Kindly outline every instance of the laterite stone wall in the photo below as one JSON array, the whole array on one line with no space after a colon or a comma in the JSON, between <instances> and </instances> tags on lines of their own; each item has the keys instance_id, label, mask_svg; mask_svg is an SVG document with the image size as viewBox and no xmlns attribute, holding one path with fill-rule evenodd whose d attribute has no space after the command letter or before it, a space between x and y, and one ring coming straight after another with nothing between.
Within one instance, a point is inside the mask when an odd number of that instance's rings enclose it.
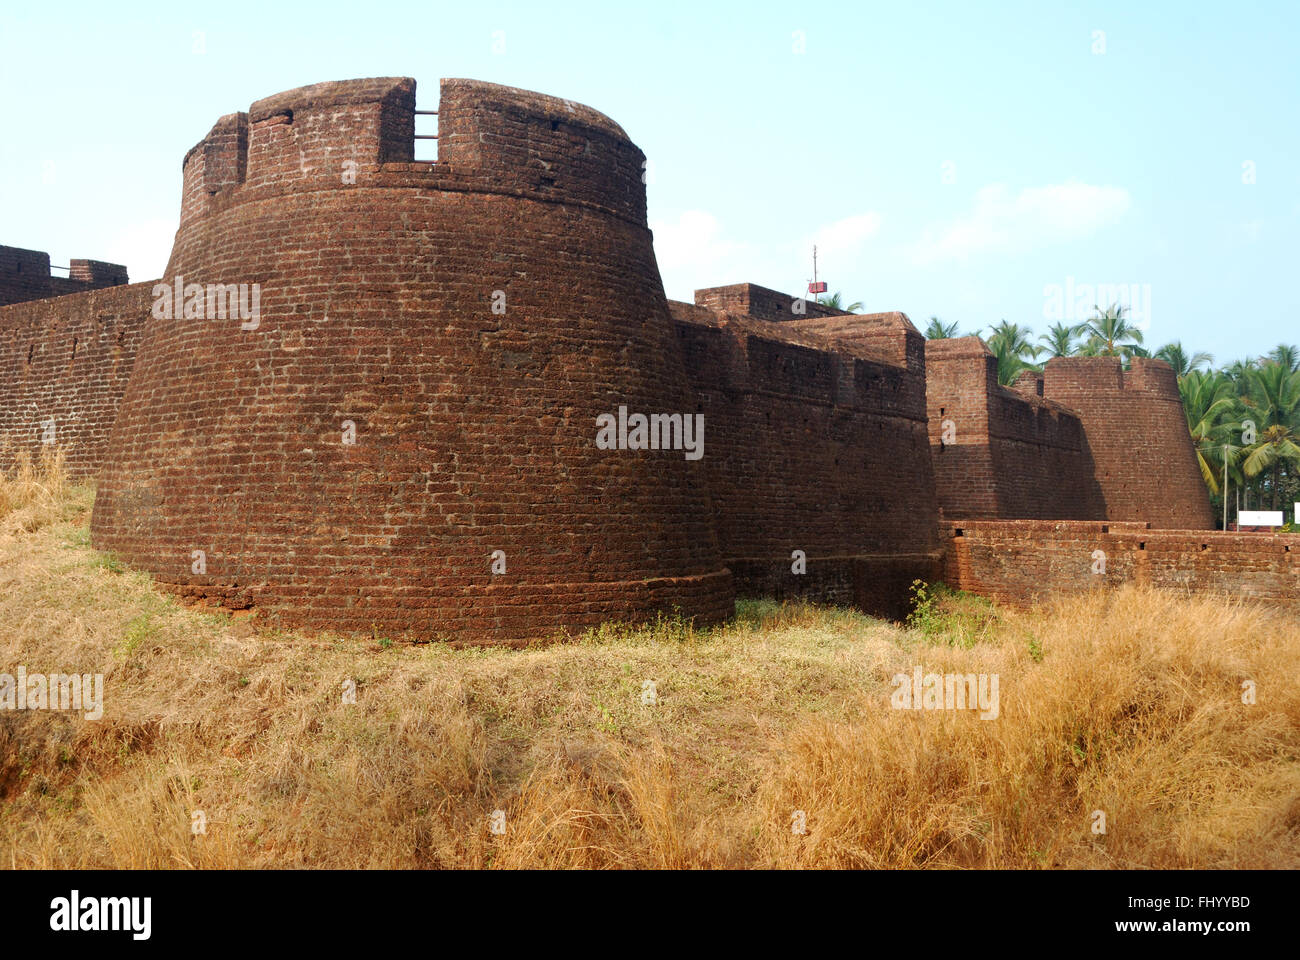
<instances>
[{"instance_id":1,"label":"laterite stone wall","mask_svg":"<svg viewBox=\"0 0 1300 960\"><path fill-rule=\"evenodd\" d=\"M949 585L1001 602L1024 605L1059 594L1135 582L1184 593L1228 595L1268 601L1300 610L1300 535L1228 533L1209 531L1155 529L1144 523L1126 523L963 520L945 524L944 578Z\"/></svg>"},{"instance_id":2,"label":"laterite stone wall","mask_svg":"<svg viewBox=\"0 0 1300 960\"><path fill-rule=\"evenodd\" d=\"M1009 389L998 385L997 359L978 337L928 340L925 355L929 431L940 504L945 518L1032 519L1106 519L1106 507L1080 417L1070 409L1040 397L1035 389Z\"/></svg>"},{"instance_id":3,"label":"laterite stone wall","mask_svg":"<svg viewBox=\"0 0 1300 960\"><path fill-rule=\"evenodd\" d=\"M150 322L112 435L92 522L92 539L182 594L231 607L255 606L282 625L417 637L501 641L544 638L609 620L638 620L676 611L701 623L719 622L734 610L731 578L718 555L704 461L688 461L679 450L598 450L595 418L619 410L683 413L696 409L645 224L644 156L608 117L569 101L464 79L442 82L438 163L412 162L415 81L391 78L316 85L276 95L222 119L185 160L181 222L165 281L259 286L261 316L253 328L236 318L182 317Z\"/></svg>"},{"instance_id":4,"label":"laterite stone wall","mask_svg":"<svg viewBox=\"0 0 1300 960\"><path fill-rule=\"evenodd\" d=\"M1046 590L1086 588L1092 549L1108 551L1108 578L1294 597L1293 540L1198 533L1212 522L1171 370L1160 361L1068 358L1003 389L991 354L978 339L926 342L902 313L848 314L749 283L697 290L694 305L665 300L647 225L643 154L611 119L575 102L467 79L441 82L437 162L414 160L416 85L410 78L376 78L298 87L222 117L184 159L180 222L159 298L153 283L55 295L126 280L115 265L75 260L69 279L50 278L47 255L0 247L0 297L32 300L0 307L0 450L66 449L73 476L98 479L91 539L184 597L233 609L251 608L281 626L475 642L543 640L610 620L639 621L671 613L713 624L733 613L735 593L808 597L898 618L907 613L909 584L946 574L955 585L1019 603ZM624 414L704 419L703 452L597 444L599 418Z\"/></svg>"},{"instance_id":5,"label":"laterite stone wall","mask_svg":"<svg viewBox=\"0 0 1300 960\"><path fill-rule=\"evenodd\" d=\"M1118 357L1063 357L1049 360L1043 375L1043 396L1067 406L1078 414L1095 467L1095 476L1110 520L1149 522L1153 527L1179 529L1213 529L1214 523L1206 486L1200 474L1174 372L1165 361L1149 358L1132 358L1129 371L1124 370Z\"/></svg>"},{"instance_id":6,"label":"laterite stone wall","mask_svg":"<svg viewBox=\"0 0 1300 960\"><path fill-rule=\"evenodd\" d=\"M63 450L69 475L79 480L92 478L103 461L107 440L130 375L138 343L150 310L150 282L0 306L0 469L12 466L16 454L25 450L35 461L47 450Z\"/></svg>"},{"instance_id":7,"label":"laterite stone wall","mask_svg":"<svg viewBox=\"0 0 1300 960\"><path fill-rule=\"evenodd\" d=\"M855 605L872 613L896 618L906 615L911 581L936 579L939 561L934 483L926 430L923 372L855 355L824 336L801 332L797 326L672 303L698 410L705 414L708 476L721 552L742 594L783 597L802 596L824 602ZM891 330L898 339L918 335L909 323ZM795 573L793 552L803 551L807 571ZM845 317L871 327L874 319Z\"/></svg>"}]
</instances>

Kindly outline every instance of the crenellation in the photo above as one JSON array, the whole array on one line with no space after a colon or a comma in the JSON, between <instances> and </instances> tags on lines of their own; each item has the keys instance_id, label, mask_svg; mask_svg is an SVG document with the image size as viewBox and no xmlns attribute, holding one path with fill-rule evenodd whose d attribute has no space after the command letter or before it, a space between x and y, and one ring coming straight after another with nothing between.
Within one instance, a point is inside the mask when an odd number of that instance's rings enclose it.
<instances>
[{"instance_id":1,"label":"crenellation","mask_svg":"<svg viewBox=\"0 0 1300 960\"><path fill-rule=\"evenodd\" d=\"M1199 531L1212 524L1171 369L1160 361L1062 357L1001 387L995 357L978 337L926 341L903 312L851 314L747 282L696 290L693 304L666 300L646 220L645 156L610 118L575 102L467 79L441 81L436 162L415 162L416 82L399 76L317 84L270 96L223 118L185 155L179 226L164 280L184 307L157 318L153 282L47 298L82 285L125 284L124 268L81 259L55 284L47 255L0 246L0 290L36 302L0 307L0 446L40 453L40 423L52 419L75 476L98 481L91 538L190 602L257 611L269 622L306 629L512 643L674 613L708 625L731 616L737 594L808 598L903 617L912 581L938 579L1017 603L1043 592L1137 579L1223 588L1233 569L1249 569L1254 596L1281 595L1294 570L1247 536L1225 541ZM254 317L185 308L189 284L256 290ZM1095 542L1116 553L1101 581L1079 571ZM699 419L702 455L659 441ZM669 432L639 446L627 424L640 415ZM616 445L600 441L602 417L622 423ZM1215 549L1187 546L1206 535Z\"/></svg>"},{"instance_id":2,"label":"crenellation","mask_svg":"<svg viewBox=\"0 0 1300 960\"><path fill-rule=\"evenodd\" d=\"M0 245L0 306L50 298L128 283L127 268L123 265L88 259L71 259L69 266L69 274L65 277L52 274L49 254L44 252Z\"/></svg>"}]
</instances>

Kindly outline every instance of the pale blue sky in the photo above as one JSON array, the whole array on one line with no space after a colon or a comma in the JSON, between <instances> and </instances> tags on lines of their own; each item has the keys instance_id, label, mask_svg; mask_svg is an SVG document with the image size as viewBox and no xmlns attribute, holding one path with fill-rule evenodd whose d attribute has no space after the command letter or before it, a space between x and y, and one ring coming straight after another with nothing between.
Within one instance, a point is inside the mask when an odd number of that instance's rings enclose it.
<instances>
[{"instance_id":1,"label":"pale blue sky","mask_svg":"<svg viewBox=\"0 0 1300 960\"><path fill-rule=\"evenodd\" d=\"M375 4L322 0L311 4L129 5L70 2L1 13L0 243L50 251L56 264L80 256L128 263L133 280L153 279L163 269L179 207L181 157L219 117L279 90L323 80L395 74L416 77L424 108L434 105L439 77L464 76L513 85L585 102L618 121L651 160L650 217L668 296L689 300L695 287L749 280L796 293L811 275L811 245L818 242L822 278L872 310L905 310L920 327L933 313L971 333L1003 318L1046 330L1049 285L1132 285L1152 346L1174 339L1225 361L1300 340L1300 116L1300 3L1261 3L853 3Z\"/></svg>"}]
</instances>

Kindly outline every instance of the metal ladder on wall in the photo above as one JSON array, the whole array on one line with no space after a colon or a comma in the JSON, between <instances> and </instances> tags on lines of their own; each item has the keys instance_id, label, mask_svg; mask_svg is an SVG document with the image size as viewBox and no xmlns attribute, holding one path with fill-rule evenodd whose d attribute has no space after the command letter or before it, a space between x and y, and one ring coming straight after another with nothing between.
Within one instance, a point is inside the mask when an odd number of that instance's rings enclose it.
<instances>
[{"instance_id":1,"label":"metal ladder on wall","mask_svg":"<svg viewBox=\"0 0 1300 960\"><path fill-rule=\"evenodd\" d=\"M414 135L414 140L430 140L434 141L435 155L434 159L422 159L416 158L414 162L423 163L436 163L436 149L438 137L437 133L430 135L422 135L418 133ZM414 110L415 116L437 116L439 112L435 110L431 111Z\"/></svg>"}]
</instances>

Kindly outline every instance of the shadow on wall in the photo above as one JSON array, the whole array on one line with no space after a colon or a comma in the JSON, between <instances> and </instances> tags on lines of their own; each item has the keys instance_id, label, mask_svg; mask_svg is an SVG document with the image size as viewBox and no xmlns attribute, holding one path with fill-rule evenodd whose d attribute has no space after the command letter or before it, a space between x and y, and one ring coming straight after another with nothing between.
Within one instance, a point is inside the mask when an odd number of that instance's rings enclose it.
<instances>
[{"instance_id":1,"label":"shadow on wall","mask_svg":"<svg viewBox=\"0 0 1300 960\"><path fill-rule=\"evenodd\" d=\"M935 580L943 557L938 518L1147 519L1155 526L1212 524L1171 372L1160 361L1053 360L1040 382L998 387L994 357L978 339L926 342L903 313L845 314L749 283L697 291L694 305L665 300L646 224L642 153L608 117L572 101L465 79L441 82L438 161L414 162L416 83L407 77L317 84L277 94L223 118L184 158L180 222L165 282L257 291L257 323L213 311L211 298L147 324L152 283L117 287L0 308L6 399L0 435L32 448L48 420L82 477L100 471L91 537L171 590L196 601L237 609L257 607L272 624L359 633L511 643L674 612L707 625L731 616L736 591L849 603L886 616L904 616L912 579ZM619 412L704 418L704 455L596 444L596 423ZM84 282L112 282L111 265L97 265Z\"/></svg>"}]
</instances>

